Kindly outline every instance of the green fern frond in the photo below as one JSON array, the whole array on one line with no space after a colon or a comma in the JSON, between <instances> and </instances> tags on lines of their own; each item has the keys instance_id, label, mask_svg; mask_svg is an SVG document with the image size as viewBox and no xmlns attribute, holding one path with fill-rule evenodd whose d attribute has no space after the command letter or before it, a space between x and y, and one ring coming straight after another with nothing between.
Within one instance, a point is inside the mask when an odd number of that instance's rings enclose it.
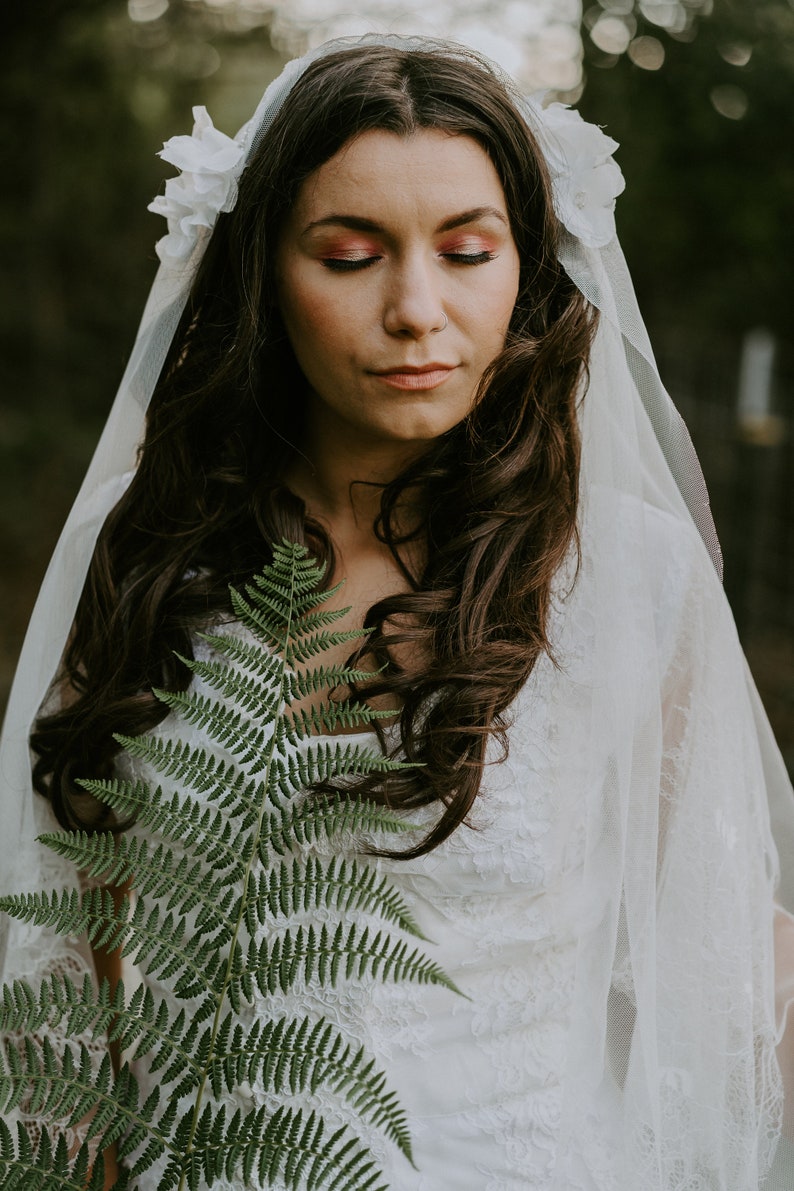
<instances>
[{"instance_id":1,"label":"green fern frond","mask_svg":"<svg viewBox=\"0 0 794 1191\"><path fill-rule=\"evenodd\" d=\"M250 942L246 962L236 979L249 997L253 981L264 996L280 991L286 993L299 981L309 985L315 977L324 985L336 986L340 980L360 979L369 974L384 981L410 980L415 982L440 984L459 994L459 991L438 965L424 956L418 949L410 949L407 943L382 931L372 932L368 926L360 931L356 923L346 926L340 921L332 931L324 922L318 931L314 925L300 926L281 937Z\"/></svg>"},{"instance_id":2,"label":"green fern frond","mask_svg":"<svg viewBox=\"0 0 794 1191\"><path fill-rule=\"evenodd\" d=\"M289 606L287 600L276 601L249 585L245 589L250 599L246 600L239 591L232 589L231 596L232 608L237 618L255 632L262 643L282 653L287 665L293 665L335 645L362 640L369 635L369 630L359 629L339 631L315 630L316 618L311 615L301 615L300 610ZM327 624L343 618L349 609L323 613L322 620ZM299 643L308 644L309 652L303 654Z\"/></svg>"},{"instance_id":3,"label":"green fern frond","mask_svg":"<svg viewBox=\"0 0 794 1191\"><path fill-rule=\"evenodd\" d=\"M219 807L231 810L235 814L244 814L247 807L256 813L267 791L261 781L257 781L225 759L210 755L202 748L191 748L178 742L165 741L157 737L134 737L116 736L125 751L130 757L141 761L163 775L175 778L183 789L187 788L218 802ZM94 783L78 780L78 784L91 791L96 790L101 798L101 787ZM155 802L163 798L160 786L153 792L146 786ZM250 823L244 829L250 831Z\"/></svg>"},{"instance_id":4,"label":"green fern frond","mask_svg":"<svg viewBox=\"0 0 794 1191\"><path fill-rule=\"evenodd\" d=\"M252 765L265 754L271 733L268 729L274 720L275 711L266 710L259 719L262 726L253 723L248 716L236 711L231 712L212 698L191 692L170 692L154 689L155 696L173 712L236 756L240 764Z\"/></svg>"},{"instance_id":5,"label":"green fern frond","mask_svg":"<svg viewBox=\"0 0 794 1191\"><path fill-rule=\"evenodd\" d=\"M283 672L283 660L276 654L264 651L260 643L242 638L233 633L205 633L196 633L197 638L209 646L215 653L226 657L240 668L258 677L267 678L275 674L277 676Z\"/></svg>"},{"instance_id":6,"label":"green fern frond","mask_svg":"<svg viewBox=\"0 0 794 1191\"><path fill-rule=\"evenodd\" d=\"M157 1158L173 1147L162 1128L163 1119L154 1120L160 1096L156 1091L141 1105L137 1085L126 1064L114 1078L109 1055L105 1055L97 1071L94 1066L91 1053L84 1044L66 1044L58 1055L45 1034L37 1048L29 1036L24 1038L21 1050L8 1041L0 1054L0 1087L3 1111L9 1114L25 1100L26 1115L62 1119L68 1127L77 1125L91 1113L95 1114L88 1127L85 1137L87 1143L100 1135L103 1149L121 1139L131 1129L145 1128L148 1138L157 1149Z\"/></svg>"},{"instance_id":7,"label":"green fern frond","mask_svg":"<svg viewBox=\"0 0 794 1191\"><path fill-rule=\"evenodd\" d=\"M357 744L326 741L310 742L308 747L278 761L283 768L278 771L287 775L288 782L302 781L304 775L315 774L314 782L329 780L341 769L346 775L359 777L375 773L396 772L401 769L415 768L415 764L388 760L375 748Z\"/></svg>"},{"instance_id":8,"label":"green fern frond","mask_svg":"<svg viewBox=\"0 0 794 1191\"><path fill-rule=\"evenodd\" d=\"M199 793L206 793L218 798L230 790L237 789L245 777L227 760L216 756L201 747L192 747L182 742L147 736L131 737L118 734L115 738L129 756L141 761L165 778L173 778Z\"/></svg>"},{"instance_id":9,"label":"green fern frond","mask_svg":"<svg viewBox=\"0 0 794 1191\"><path fill-rule=\"evenodd\" d=\"M70 1159L64 1138L59 1136L54 1151L47 1130L42 1132L39 1145L35 1152L23 1125L18 1123L16 1147L10 1130L0 1117L0 1169L3 1191L103 1191L105 1183L103 1162L100 1156L93 1164L88 1146L81 1146L77 1155ZM115 1183L118 1191L127 1186L127 1179Z\"/></svg>"},{"instance_id":10,"label":"green fern frond","mask_svg":"<svg viewBox=\"0 0 794 1191\"><path fill-rule=\"evenodd\" d=\"M346 613L325 606L338 589L322 589L322 571L299 545L276 545L271 566L230 599L240 629L207 633L202 639L214 655L186 661L206 691L155 692L176 720L193 726L204 739L199 747L162 734L117 737L131 763L157 775L162 786L133 775L80 784L136 828L129 834L58 832L42 837L44 844L95 879L132 883L136 895L115 899L107 889L55 890L0 898L0 908L19 920L129 955L145 981L131 993L53 973L34 990L19 980L0 992L0 1109L63 1122L43 1131L40 1145L0 1124L0 1182L13 1191L98 1191L103 1185L101 1163L92 1157L113 1141L127 1167L116 1187L131 1187L158 1162L160 1191L194 1191L224 1179L316 1191L382 1191L383 1173L352 1125L326 1119L313 1104L331 1093L344 1116L376 1129L411 1161L406 1114L364 1048L324 1019L266 1014L271 997L294 990L294 996L359 980L428 982L458 992L450 979L416 944L422 931L390 879L362 856L360 839L415 830L390 809L344 792L355 778L400 772L408 764L383 754L371 739L337 741L321 734L363 728L389 715L355 699L322 703L321 693L368 682L377 674L354 667L312 664L327 648L361 640L367 633L334 628ZM87 1041L106 1037L119 1046L128 1060L114 1078L107 1057L95 1070ZM143 1099L129 1063L144 1063L160 1088ZM85 1139L71 1155L61 1129L82 1123ZM228 1115L219 1099L246 1094L251 1108ZM167 985L165 999L148 982Z\"/></svg>"},{"instance_id":11,"label":"green fern frond","mask_svg":"<svg viewBox=\"0 0 794 1191\"><path fill-rule=\"evenodd\" d=\"M253 821L241 811L235 824L219 810L196 803L192 798L182 796L176 792L166 799L160 787L153 790L142 781L129 782L118 779L107 781L78 780L78 784L119 814L122 819L134 817L139 827L146 827L164 839L194 850L204 858L207 864L222 867L237 861Z\"/></svg>"},{"instance_id":12,"label":"green fern frond","mask_svg":"<svg viewBox=\"0 0 794 1191\"><path fill-rule=\"evenodd\" d=\"M281 624L287 617L287 598L280 593L269 594L267 590L247 584L244 589L248 597L247 601L240 592L235 593L231 604L241 619L247 618L256 625L265 625L269 633L274 624ZM314 594L303 598L297 597L293 599L293 613L299 613L299 620L295 622L300 628L293 628L293 632L298 631L304 634L320 627L326 627L341 620L346 613L342 610L325 610L306 612L301 608L301 603L305 606L318 597ZM358 636L366 635L363 630L355 630Z\"/></svg>"},{"instance_id":13,"label":"green fern frond","mask_svg":"<svg viewBox=\"0 0 794 1191\"><path fill-rule=\"evenodd\" d=\"M319 667L311 671L295 672L288 675L288 698L293 701L324 690L366 683L378 677L382 671L363 670L345 665Z\"/></svg>"},{"instance_id":14,"label":"green fern frond","mask_svg":"<svg viewBox=\"0 0 794 1191\"><path fill-rule=\"evenodd\" d=\"M36 995L24 982L17 981L4 989L0 1013L0 1033L33 1035L46 1025L51 1032L67 1037L88 1034L96 1038L105 1034L123 1050L138 1059L156 1050L151 1069L156 1070L170 1064L164 1079L178 1075L199 1083L203 1067L199 1055L206 1042L199 1038L201 1023L181 1009L175 1015L164 1001L157 1002L148 988L139 985L128 1002L122 981L112 992L106 979L95 992L90 976L86 975L81 990L66 975L54 974L43 980ZM11 1054L9 1061L20 1079L19 1054ZM0 1103L14 1091L10 1086L3 1092L0 1080Z\"/></svg>"},{"instance_id":15,"label":"green fern frond","mask_svg":"<svg viewBox=\"0 0 794 1191\"><path fill-rule=\"evenodd\" d=\"M40 841L84 871L90 879L102 877L106 884L122 884L134 878L138 896L150 895L163 900L166 910L175 910L182 916L200 908L200 915L193 929L202 929L207 922L208 929L217 929L224 924L233 896L232 883L243 879L246 855L238 855L230 866L208 867L205 856L195 860L186 855L176 856L163 842L152 848L148 840L130 836L117 839L103 835L88 836L84 831L41 835Z\"/></svg>"},{"instance_id":16,"label":"green fern frond","mask_svg":"<svg viewBox=\"0 0 794 1191\"><path fill-rule=\"evenodd\" d=\"M301 740L324 732L334 734L340 727L352 732L379 720L394 719L394 711L373 709L364 701L353 699L347 699L337 702L319 703L300 708L285 718L285 724L289 725L295 738Z\"/></svg>"},{"instance_id":17,"label":"green fern frond","mask_svg":"<svg viewBox=\"0 0 794 1191\"><path fill-rule=\"evenodd\" d=\"M332 1024L322 1018L313 1024L305 1018L299 1020L284 1018L265 1023L256 1023L247 1036L238 1024L233 1029L231 1016L223 1038L219 1037L217 1057L208 1074L217 1097L225 1087L230 1091L243 1080L250 1082L259 1077L272 1092L288 1092L293 1096L306 1092L314 1092L320 1084L327 1083L344 1096L362 1116L381 1128L411 1161L411 1144L404 1111L400 1108L395 1094L386 1092L386 1076L376 1069L374 1060L368 1057L363 1047L355 1049Z\"/></svg>"},{"instance_id":18,"label":"green fern frond","mask_svg":"<svg viewBox=\"0 0 794 1191\"><path fill-rule=\"evenodd\" d=\"M342 632L321 631L290 639L285 646L284 654L287 664L292 667L303 663L315 657L319 654L337 645L351 643L366 637L368 633L362 630L349 630Z\"/></svg>"},{"instance_id":19,"label":"green fern frond","mask_svg":"<svg viewBox=\"0 0 794 1191\"><path fill-rule=\"evenodd\" d=\"M271 611L263 600L259 602L259 608L254 608L237 589L231 591L231 607L238 621L247 625L255 634L259 641L277 653L281 654L289 634L289 622L295 611L284 613L288 606L288 598L280 609Z\"/></svg>"},{"instance_id":20,"label":"green fern frond","mask_svg":"<svg viewBox=\"0 0 794 1191\"><path fill-rule=\"evenodd\" d=\"M284 539L276 554L270 567L261 574L254 575L246 590L255 602L263 595L278 591L291 607L303 620L319 607L335 598L344 589L344 579L329 588L322 585L326 570L325 564L320 564L307 555L296 563L289 556L292 549L291 543ZM335 617L343 615L349 610L343 609L341 613L332 613ZM285 554L280 553L282 548L286 550Z\"/></svg>"},{"instance_id":21,"label":"green fern frond","mask_svg":"<svg viewBox=\"0 0 794 1191\"><path fill-rule=\"evenodd\" d=\"M410 832L415 829L412 824L376 804L345 799L337 793L318 797L298 805L281 804L266 823L260 836L260 858L265 864L271 852L281 856L292 847L316 845L340 836L365 834Z\"/></svg>"},{"instance_id":22,"label":"green fern frond","mask_svg":"<svg viewBox=\"0 0 794 1191\"><path fill-rule=\"evenodd\" d=\"M312 1191L388 1191L368 1152L344 1126L330 1134L324 1120L315 1112L308 1113L286 1107L280 1108L268 1119L262 1109L243 1116L238 1112L227 1122L223 1109L213 1114L208 1108L202 1118L188 1168L187 1187L198 1188L202 1177L209 1183L223 1173L230 1179L238 1169L247 1183L254 1175L265 1188L277 1179L284 1187ZM162 1191L176 1187L177 1165L167 1171L160 1185Z\"/></svg>"},{"instance_id":23,"label":"green fern frond","mask_svg":"<svg viewBox=\"0 0 794 1191\"><path fill-rule=\"evenodd\" d=\"M304 636L315 632L319 629L327 628L345 615L345 610L318 610L301 617L300 628L300 634ZM362 638L368 635L366 630L356 630L357 636Z\"/></svg>"},{"instance_id":24,"label":"green fern frond","mask_svg":"<svg viewBox=\"0 0 794 1191\"><path fill-rule=\"evenodd\" d=\"M234 701L236 707L250 715L255 715L273 702L274 687L278 688L281 681L281 674L268 683L254 676L243 673L232 666L223 662L188 659L177 653L177 656L189 670L211 688L226 698Z\"/></svg>"},{"instance_id":25,"label":"green fern frond","mask_svg":"<svg viewBox=\"0 0 794 1191\"><path fill-rule=\"evenodd\" d=\"M77 890L57 890L50 893L32 893L0 897L0 911L22 922L55 929L62 928L58 933L77 935L84 933L90 922L90 908L84 904L84 900ZM108 894L108 903L112 906L112 900Z\"/></svg>"},{"instance_id":26,"label":"green fern frond","mask_svg":"<svg viewBox=\"0 0 794 1191\"><path fill-rule=\"evenodd\" d=\"M420 938L425 937L411 915L404 900L386 877L380 877L376 869L355 860L334 856L329 863L311 855L304 862L296 857L290 863L282 861L269 870L261 873L250 904L257 918L248 925L250 930L278 917L296 915L302 911L307 913L321 906L334 909L345 915L359 908L379 915L383 920L392 922L403 930Z\"/></svg>"},{"instance_id":27,"label":"green fern frond","mask_svg":"<svg viewBox=\"0 0 794 1191\"><path fill-rule=\"evenodd\" d=\"M185 921L163 911L157 903L149 909L144 900L139 898L131 915L129 899L124 898L117 907L108 889L91 889L82 894L74 890L19 895L0 899L0 908L16 919L49 928L64 936L85 934L95 948L122 949L122 954L131 954L136 964L146 963L146 971L165 980L180 970L180 981L188 981L189 987L204 992L216 991L212 980L221 965L221 958L212 954L212 948L190 934Z\"/></svg>"}]
</instances>

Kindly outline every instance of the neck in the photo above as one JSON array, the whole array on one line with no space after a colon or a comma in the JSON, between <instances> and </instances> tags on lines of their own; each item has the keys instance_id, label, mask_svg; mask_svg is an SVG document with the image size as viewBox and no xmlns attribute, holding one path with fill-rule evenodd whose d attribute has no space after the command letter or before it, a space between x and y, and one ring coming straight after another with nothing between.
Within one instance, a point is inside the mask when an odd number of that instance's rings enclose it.
<instances>
[{"instance_id":1,"label":"neck","mask_svg":"<svg viewBox=\"0 0 794 1191\"><path fill-rule=\"evenodd\" d=\"M309 514L329 527L335 542L365 541L373 538L373 525L380 511L382 489L402 471L425 448L426 444L385 442L358 437L347 428L343 433L334 433L333 427L316 425L308 428L300 454L295 456L286 477L289 487L304 500ZM408 492L397 510L397 527L405 532L418 514L415 494Z\"/></svg>"}]
</instances>

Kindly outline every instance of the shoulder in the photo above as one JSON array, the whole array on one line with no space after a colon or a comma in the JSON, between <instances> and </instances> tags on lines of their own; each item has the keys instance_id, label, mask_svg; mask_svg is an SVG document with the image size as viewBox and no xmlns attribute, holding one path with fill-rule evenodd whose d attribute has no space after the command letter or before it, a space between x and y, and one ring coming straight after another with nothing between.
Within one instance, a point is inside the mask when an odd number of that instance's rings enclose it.
<instances>
[{"instance_id":1,"label":"shoulder","mask_svg":"<svg viewBox=\"0 0 794 1191\"><path fill-rule=\"evenodd\" d=\"M640 567L652 589L660 593L674 587L687 588L699 575L704 581L720 583L715 567L696 526L682 502L679 508L664 507L645 497L593 484L586 496L581 524L583 553L620 563L624 570L637 573Z\"/></svg>"},{"instance_id":2,"label":"shoulder","mask_svg":"<svg viewBox=\"0 0 794 1191\"><path fill-rule=\"evenodd\" d=\"M682 593L697 581L714 582L721 585L716 569L696 526L691 520L643 501L642 505L645 535L645 555L653 588L661 592L676 588Z\"/></svg>"},{"instance_id":3,"label":"shoulder","mask_svg":"<svg viewBox=\"0 0 794 1191\"><path fill-rule=\"evenodd\" d=\"M577 582L581 596L601 623L615 607L635 625L653 620L657 649L664 658L670 656L684 632L690 631L694 622L701 621L705 612L726 614L726 602L720 578L698 530L682 503L680 508L665 507L641 496L595 487L588 492L582 524L582 565Z\"/></svg>"}]
</instances>

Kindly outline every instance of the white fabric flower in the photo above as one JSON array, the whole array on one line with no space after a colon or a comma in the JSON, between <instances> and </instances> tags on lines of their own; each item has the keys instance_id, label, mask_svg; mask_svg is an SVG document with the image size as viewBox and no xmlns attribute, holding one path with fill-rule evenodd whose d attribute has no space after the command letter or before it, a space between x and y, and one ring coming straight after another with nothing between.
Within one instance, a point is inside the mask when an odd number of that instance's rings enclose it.
<instances>
[{"instance_id":1,"label":"white fabric flower","mask_svg":"<svg viewBox=\"0 0 794 1191\"><path fill-rule=\"evenodd\" d=\"M192 135L175 136L166 142L159 155L181 171L180 176L166 181L165 194L156 197L147 209L165 217L168 222L168 234L157 242L156 250L161 260L185 261L189 256L198 239L201 228L212 229L219 213L233 209L237 196L237 179L243 167L245 150L243 146L214 127L204 106L193 107L194 125Z\"/></svg>"},{"instance_id":2,"label":"white fabric flower","mask_svg":"<svg viewBox=\"0 0 794 1191\"><path fill-rule=\"evenodd\" d=\"M626 185L622 173L611 155L619 146L597 126L584 121L578 112L561 103L553 103L543 109L539 95L527 99L531 124L539 134L551 177L555 210L563 225L587 247L599 248L607 245L616 235L614 213L615 201Z\"/></svg>"}]
</instances>

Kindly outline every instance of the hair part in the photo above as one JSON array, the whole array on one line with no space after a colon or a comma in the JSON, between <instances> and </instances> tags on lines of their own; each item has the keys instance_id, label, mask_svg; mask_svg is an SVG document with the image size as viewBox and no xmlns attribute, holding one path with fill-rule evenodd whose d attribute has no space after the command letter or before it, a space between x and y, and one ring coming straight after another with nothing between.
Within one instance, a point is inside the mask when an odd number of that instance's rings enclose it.
<instances>
[{"instance_id":1,"label":"hair part","mask_svg":"<svg viewBox=\"0 0 794 1191\"><path fill-rule=\"evenodd\" d=\"M228 583L242 583L268 559L270 543L286 538L304 543L333 569L333 541L284 483L285 468L301 445L305 384L280 321L275 290L275 255L284 221L305 180L353 138L374 129L405 135L429 128L472 138L486 151L500 178L520 262L519 292L502 352L483 376L472 412L383 488L375 531L410 580L411 590L375 602L365 617L371 634L365 649L386 669L362 694L387 696L400 706L401 749L423 767L346 788L397 807L439 803L439 821L407 857L431 850L465 820L480 787L488 742L494 735L505 749L508 710L542 654L550 652L548 625L554 580L575 546L580 448L577 415L596 314L566 275L557 257L558 230L544 158L503 79L472 54L432 50L421 52L371 44L331 53L309 65L251 152L233 212L220 216L151 403L137 472L100 534L63 662L61 682L71 693L61 709L41 717L31 738L38 757L33 778L64 826L92 826L100 820L74 788L74 776L110 776L118 747L111 733L143 734L168 714L151 688L185 689L191 674L173 655L190 656L193 632L228 613ZM425 511L421 528L429 547L421 574L410 571L395 513L408 489L421 492ZM394 659L396 645L407 645L420 662L408 672Z\"/></svg>"}]
</instances>

